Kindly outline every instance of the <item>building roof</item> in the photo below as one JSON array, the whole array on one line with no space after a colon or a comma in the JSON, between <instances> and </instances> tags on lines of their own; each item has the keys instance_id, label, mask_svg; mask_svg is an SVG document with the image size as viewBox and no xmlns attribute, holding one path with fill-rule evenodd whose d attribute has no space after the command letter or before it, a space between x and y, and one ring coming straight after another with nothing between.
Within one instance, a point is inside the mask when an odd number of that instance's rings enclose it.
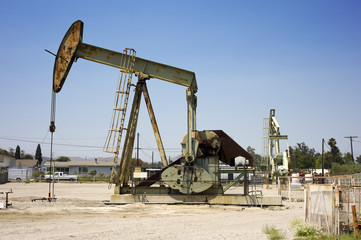
<instances>
[{"instance_id":1,"label":"building roof","mask_svg":"<svg viewBox=\"0 0 361 240\"><path fill-rule=\"evenodd\" d=\"M15 165L15 158L12 156L6 154L0 153L0 167L4 168L5 166L5 168L10 167Z\"/></svg>"},{"instance_id":2,"label":"building roof","mask_svg":"<svg viewBox=\"0 0 361 240\"><path fill-rule=\"evenodd\" d=\"M16 162L16 166L28 167L32 168L36 166L38 161L37 160L27 159L17 159Z\"/></svg>"},{"instance_id":3,"label":"building roof","mask_svg":"<svg viewBox=\"0 0 361 240\"><path fill-rule=\"evenodd\" d=\"M16 158L8 154L0 153L0 156L3 156L9 158L14 159Z\"/></svg>"},{"instance_id":4,"label":"building roof","mask_svg":"<svg viewBox=\"0 0 361 240\"><path fill-rule=\"evenodd\" d=\"M78 161L60 162L54 161L54 166L57 167L61 168L62 167L78 167L76 166L83 167L97 167L95 166L104 167L111 167L113 166L113 162L109 161L102 161L98 162L92 161ZM44 166L50 166L50 161L46 161L44 164Z\"/></svg>"}]
</instances>

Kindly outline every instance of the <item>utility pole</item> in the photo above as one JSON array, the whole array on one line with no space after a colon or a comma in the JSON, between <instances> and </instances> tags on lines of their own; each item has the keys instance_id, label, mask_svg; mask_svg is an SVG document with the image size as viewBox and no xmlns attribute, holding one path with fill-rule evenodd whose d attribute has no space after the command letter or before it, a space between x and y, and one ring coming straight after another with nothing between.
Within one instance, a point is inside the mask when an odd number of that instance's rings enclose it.
<instances>
[{"instance_id":1,"label":"utility pole","mask_svg":"<svg viewBox=\"0 0 361 240\"><path fill-rule=\"evenodd\" d=\"M137 166L139 166L139 133L137 133Z\"/></svg>"},{"instance_id":2,"label":"utility pole","mask_svg":"<svg viewBox=\"0 0 361 240\"><path fill-rule=\"evenodd\" d=\"M154 156L154 151L152 151L152 163L151 168L153 168Z\"/></svg>"},{"instance_id":3,"label":"utility pole","mask_svg":"<svg viewBox=\"0 0 361 240\"><path fill-rule=\"evenodd\" d=\"M322 176L324 176L324 138L322 138Z\"/></svg>"},{"instance_id":4,"label":"utility pole","mask_svg":"<svg viewBox=\"0 0 361 240\"><path fill-rule=\"evenodd\" d=\"M324 142L325 142L323 137L322 140L322 177L324 177ZM325 178L322 178L322 184L324 184L324 182Z\"/></svg>"},{"instance_id":5,"label":"utility pole","mask_svg":"<svg viewBox=\"0 0 361 240\"><path fill-rule=\"evenodd\" d=\"M353 162L354 162L353 150L352 139L354 138L358 138L358 136L347 136L344 138L349 138L350 140L351 150L351 154Z\"/></svg>"}]
</instances>

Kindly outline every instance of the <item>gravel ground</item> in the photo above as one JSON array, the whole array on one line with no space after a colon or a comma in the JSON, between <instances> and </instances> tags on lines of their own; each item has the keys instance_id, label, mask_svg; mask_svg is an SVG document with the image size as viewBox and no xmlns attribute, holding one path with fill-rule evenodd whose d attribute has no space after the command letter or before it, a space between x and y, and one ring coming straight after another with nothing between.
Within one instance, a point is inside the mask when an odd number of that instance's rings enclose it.
<instances>
[{"instance_id":1,"label":"gravel ground","mask_svg":"<svg viewBox=\"0 0 361 240\"><path fill-rule=\"evenodd\" d=\"M267 225L272 225L286 234L286 239L292 239L293 233L290 226L293 219L304 219L303 202L283 202L284 206L276 207L261 208L240 206L206 205L153 205L140 203L124 205L105 205L103 201L108 201L114 189L108 189L108 183L55 183L56 202L38 201L32 203L30 199L47 197L49 183L8 183L0 185L0 192L12 189L14 194L9 194L9 198L13 206L8 209L0 209L0 239L97 239L244 239L268 239L262 230ZM270 189L263 189L264 194L275 195L277 191ZM0 197L0 202L6 201L3 193ZM235 193L240 189L230 189Z\"/></svg>"}]
</instances>

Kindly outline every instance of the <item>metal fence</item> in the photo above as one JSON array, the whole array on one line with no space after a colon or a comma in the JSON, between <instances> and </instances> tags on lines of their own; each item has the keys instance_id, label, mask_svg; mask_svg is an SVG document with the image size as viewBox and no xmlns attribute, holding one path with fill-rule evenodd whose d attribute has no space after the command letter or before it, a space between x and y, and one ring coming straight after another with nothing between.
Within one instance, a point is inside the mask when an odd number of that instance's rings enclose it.
<instances>
[{"instance_id":1,"label":"metal fence","mask_svg":"<svg viewBox=\"0 0 361 240\"><path fill-rule=\"evenodd\" d=\"M279 177L277 182L278 194L282 196L282 198L291 201L304 201L304 193L305 185L310 184L334 184L348 186L355 185L356 182L361 184L361 174L359 179L355 179L352 175L348 176L343 176L321 177L306 176L293 177L289 176L285 177Z\"/></svg>"},{"instance_id":2,"label":"metal fence","mask_svg":"<svg viewBox=\"0 0 361 240\"><path fill-rule=\"evenodd\" d=\"M355 183L359 184L361 180L360 178L355 178L352 176L347 176L347 178L334 179L332 184L306 184L304 196L305 204L305 221L317 224L326 232L335 234L339 234L343 232L350 232L354 230L354 224L352 208L353 205L356 211L356 217L361 213L361 185L355 185Z\"/></svg>"}]
</instances>

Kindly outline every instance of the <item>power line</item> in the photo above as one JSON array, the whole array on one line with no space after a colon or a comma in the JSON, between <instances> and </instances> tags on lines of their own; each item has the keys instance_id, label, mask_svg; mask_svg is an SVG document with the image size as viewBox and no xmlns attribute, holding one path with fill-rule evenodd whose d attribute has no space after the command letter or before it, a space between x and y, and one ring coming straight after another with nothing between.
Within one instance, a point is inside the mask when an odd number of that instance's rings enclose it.
<instances>
[{"instance_id":1,"label":"power line","mask_svg":"<svg viewBox=\"0 0 361 240\"><path fill-rule=\"evenodd\" d=\"M59 143L53 143L54 145L65 146L73 147L86 148L90 148L103 149L103 146L98 146L92 145L94 146L88 145L69 144ZM0 137L0 139L8 140L13 141L26 142L35 143L39 144L39 141L29 140L22 139L18 138ZM158 148L154 147L145 147L141 148L138 148L144 151L151 151L158 150ZM180 151L180 148L165 148L167 151L172 152L176 152ZM42 144L51 144L48 142L42 142Z\"/></svg>"},{"instance_id":2,"label":"power line","mask_svg":"<svg viewBox=\"0 0 361 240\"><path fill-rule=\"evenodd\" d=\"M71 144L66 144L58 143L54 143L54 145L66 146L77 147L81 147L94 148L98 148L102 149L104 147L98 146L81 145ZM38 143L40 142L37 141L29 140L13 138L1 137L0 138L1 139L15 141L25 142ZM48 142L43 142L43 144L51 144Z\"/></svg>"},{"instance_id":3,"label":"power line","mask_svg":"<svg viewBox=\"0 0 361 240\"><path fill-rule=\"evenodd\" d=\"M48 128L48 132L47 130L46 134L43 139L41 143L42 145L44 143L45 139L50 131L49 130Z\"/></svg>"},{"instance_id":4,"label":"power line","mask_svg":"<svg viewBox=\"0 0 361 240\"><path fill-rule=\"evenodd\" d=\"M346 154L350 147L350 144L349 144L344 152L344 154Z\"/></svg>"},{"instance_id":5,"label":"power line","mask_svg":"<svg viewBox=\"0 0 361 240\"><path fill-rule=\"evenodd\" d=\"M356 136L347 136L344 138L349 138L350 140L351 148L351 152L352 160L354 161L353 151L352 140L354 138L359 138Z\"/></svg>"}]
</instances>

